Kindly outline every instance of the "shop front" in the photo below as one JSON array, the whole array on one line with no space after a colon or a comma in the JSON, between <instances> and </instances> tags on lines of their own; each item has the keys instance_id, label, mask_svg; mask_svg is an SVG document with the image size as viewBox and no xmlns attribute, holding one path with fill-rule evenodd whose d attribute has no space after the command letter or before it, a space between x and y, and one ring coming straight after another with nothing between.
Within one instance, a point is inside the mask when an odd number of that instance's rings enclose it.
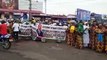
<instances>
[{"instance_id":1,"label":"shop front","mask_svg":"<svg viewBox=\"0 0 107 60\"><path fill-rule=\"evenodd\" d=\"M33 11L25 10L12 10L4 9L0 9L0 18L3 19L14 19L25 18L25 15L29 15L29 11L31 14L41 14L43 12L39 11L35 11L31 10Z\"/></svg>"}]
</instances>

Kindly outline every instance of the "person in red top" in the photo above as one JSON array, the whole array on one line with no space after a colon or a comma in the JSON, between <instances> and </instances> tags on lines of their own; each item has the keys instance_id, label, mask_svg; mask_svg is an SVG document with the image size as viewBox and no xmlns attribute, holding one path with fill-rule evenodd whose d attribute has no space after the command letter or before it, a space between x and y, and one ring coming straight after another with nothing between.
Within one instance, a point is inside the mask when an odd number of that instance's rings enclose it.
<instances>
[{"instance_id":1,"label":"person in red top","mask_svg":"<svg viewBox=\"0 0 107 60\"><path fill-rule=\"evenodd\" d=\"M7 23L3 20L2 22L1 20L0 31L0 35L6 35L7 33L7 24L4 23Z\"/></svg>"}]
</instances>

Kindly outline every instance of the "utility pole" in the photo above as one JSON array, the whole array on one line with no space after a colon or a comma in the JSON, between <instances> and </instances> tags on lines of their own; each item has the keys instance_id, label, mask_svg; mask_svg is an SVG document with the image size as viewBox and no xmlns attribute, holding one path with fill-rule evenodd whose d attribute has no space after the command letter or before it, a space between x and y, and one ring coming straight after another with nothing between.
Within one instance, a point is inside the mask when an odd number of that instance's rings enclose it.
<instances>
[{"instance_id":1,"label":"utility pole","mask_svg":"<svg viewBox=\"0 0 107 60\"><path fill-rule=\"evenodd\" d=\"M47 0L44 0L45 4L45 15L47 12Z\"/></svg>"},{"instance_id":2,"label":"utility pole","mask_svg":"<svg viewBox=\"0 0 107 60\"><path fill-rule=\"evenodd\" d=\"M29 0L29 20L31 20L31 19L32 15L31 17L32 5L32 0Z\"/></svg>"}]
</instances>

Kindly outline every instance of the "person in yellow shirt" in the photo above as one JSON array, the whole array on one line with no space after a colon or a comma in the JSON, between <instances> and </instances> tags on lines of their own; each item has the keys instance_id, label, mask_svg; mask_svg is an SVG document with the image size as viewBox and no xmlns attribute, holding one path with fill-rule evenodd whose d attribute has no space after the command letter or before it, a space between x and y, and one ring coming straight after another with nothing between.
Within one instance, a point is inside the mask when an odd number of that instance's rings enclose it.
<instances>
[{"instance_id":1,"label":"person in yellow shirt","mask_svg":"<svg viewBox=\"0 0 107 60\"><path fill-rule=\"evenodd\" d=\"M75 28L76 30L75 25L74 23L71 23L69 29L69 33L67 35L67 44L72 46L73 44L74 46L75 34Z\"/></svg>"},{"instance_id":2,"label":"person in yellow shirt","mask_svg":"<svg viewBox=\"0 0 107 60\"><path fill-rule=\"evenodd\" d=\"M75 26L73 24L70 28L70 33L74 33L75 29Z\"/></svg>"}]
</instances>

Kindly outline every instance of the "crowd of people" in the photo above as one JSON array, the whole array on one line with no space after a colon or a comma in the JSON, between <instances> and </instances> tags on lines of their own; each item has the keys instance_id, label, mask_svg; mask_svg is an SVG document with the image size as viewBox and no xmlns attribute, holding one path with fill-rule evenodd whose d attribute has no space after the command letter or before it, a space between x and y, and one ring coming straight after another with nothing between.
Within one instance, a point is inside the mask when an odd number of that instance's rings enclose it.
<instances>
[{"instance_id":1,"label":"crowd of people","mask_svg":"<svg viewBox=\"0 0 107 60\"><path fill-rule=\"evenodd\" d=\"M92 22L87 21L71 22L71 20L69 20L65 23L62 24L60 21L54 20L44 20L46 21L42 21L42 24L52 25L57 26L67 26L68 27L66 31L66 40L67 44L71 46L75 46L75 47L80 49L85 48L90 48L98 52L106 52L107 54L107 24L98 23L96 20Z\"/></svg>"},{"instance_id":2,"label":"crowd of people","mask_svg":"<svg viewBox=\"0 0 107 60\"><path fill-rule=\"evenodd\" d=\"M49 21L51 20L46 20L41 23L43 24L51 25L60 26L66 26L68 27L66 31L66 40L67 44L71 46L75 46L75 47L80 49L85 48L90 48L97 51L98 52L106 52L107 54L107 24L104 24L98 23L95 21L91 24L88 23L90 22L86 22L80 21L76 23L72 22L68 22L70 21L69 19L67 23L62 24L62 23L56 20L55 22L55 20ZM16 20L14 21L8 21L8 25L4 20L2 22L1 20L0 29L0 35L4 35L9 33L10 35L11 33L13 38L14 36L14 40L17 41L18 39L18 34L20 30L19 31L20 22ZM35 21L33 20L30 22L34 24L38 22L39 21Z\"/></svg>"},{"instance_id":3,"label":"crowd of people","mask_svg":"<svg viewBox=\"0 0 107 60\"><path fill-rule=\"evenodd\" d=\"M68 45L73 46L74 46L80 49L85 48L90 48L97 51L98 52L106 52L107 54L107 24L96 23L98 22L94 21L92 25L88 25L90 24L87 22L83 22L81 21L77 24L71 23L68 29L67 28L67 33L66 40Z\"/></svg>"},{"instance_id":4,"label":"crowd of people","mask_svg":"<svg viewBox=\"0 0 107 60\"><path fill-rule=\"evenodd\" d=\"M15 40L14 41L18 40L18 36L19 28L20 25L18 21L8 20L10 21L2 20L0 23L0 36L4 36L8 34L11 34L11 39ZM14 37L14 38L13 39L13 37Z\"/></svg>"}]
</instances>

